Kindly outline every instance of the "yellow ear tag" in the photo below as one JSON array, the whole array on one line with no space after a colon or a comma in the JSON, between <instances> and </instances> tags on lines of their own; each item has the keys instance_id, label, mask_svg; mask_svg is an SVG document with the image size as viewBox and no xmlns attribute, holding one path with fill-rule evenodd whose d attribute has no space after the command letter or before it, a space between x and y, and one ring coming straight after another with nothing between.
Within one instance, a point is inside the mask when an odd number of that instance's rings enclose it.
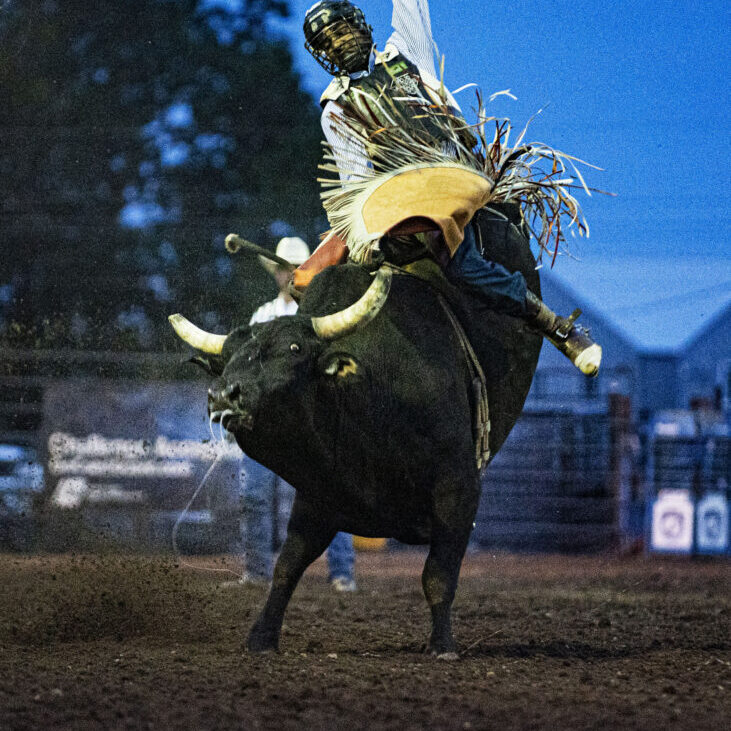
<instances>
[{"instance_id":1,"label":"yellow ear tag","mask_svg":"<svg viewBox=\"0 0 731 731\"><path fill-rule=\"evenodd\" d=\"M327 375L335 376L339 378L344 378L348 376L357 374L358 370L358 366L354 359L347 357L339 357L329 364L325 371Z\"/></svg>"}]
</instances>

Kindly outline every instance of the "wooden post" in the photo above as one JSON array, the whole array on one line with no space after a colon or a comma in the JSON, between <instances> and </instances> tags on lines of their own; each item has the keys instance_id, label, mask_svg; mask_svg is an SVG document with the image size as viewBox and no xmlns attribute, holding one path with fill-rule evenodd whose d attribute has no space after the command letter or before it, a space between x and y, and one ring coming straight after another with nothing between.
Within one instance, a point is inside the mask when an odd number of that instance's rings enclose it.
<instances>
[{"instance_id":1,"label":"wooden post","mask_svg":"<svg viewBox=\"0 0 731 731\"><path fill-rule=\"evenodd\" d=\"M625 513L629 507L625 498L629 498L629 480L631 476L627 472L627 458L632 454L629 440L631 433L631 404L629 396L613 393L608 396L608 402L610 437L610 460L607 490L613 504L613 531L612 546L614 550L622 552L628 547L628 537L624 529L629 524L629 515Z\"/></svg>"}]
</instances>

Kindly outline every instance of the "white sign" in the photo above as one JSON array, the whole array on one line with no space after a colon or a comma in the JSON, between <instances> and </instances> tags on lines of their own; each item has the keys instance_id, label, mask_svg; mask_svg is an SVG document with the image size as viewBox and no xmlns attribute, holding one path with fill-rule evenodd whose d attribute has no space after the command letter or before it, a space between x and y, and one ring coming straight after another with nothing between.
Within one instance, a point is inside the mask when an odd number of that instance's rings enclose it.
<instances>
[{"instance_id":1,"label":"white sign","mask_svg":"<svg viewBox=\"0 0 731 731\"><path fill-rule=\"evenodd\" d=\"M689 553L692 549L693 539L694 505L688 490L661 490L652 505L651 540L651 549L661 551Z\"/></svg>"},{"instance_id":2,"label":"white sign","mask_svg":"<svg viewBox=\"0 0 731 731\"><path fill-rule=\"evenodd\" d=\"M698 502L696 522L697 529L696 538L697 547L699 551L716 552L723 552L727 550L729 541L728 503L723 493L708 493Z\"/></svg>"},{"instance_id":3,"label":"white sign","mask_svg":"<svg viewBox=\"0 0 731 731\"><path fill-rule=\"evenodd\" d=\"M160 435L154 440L108 438L98 434L79 437L61 432L53 432L48 439L48 469L51 475L81 475L106 478L113 477L156 477L176 479L190 477L193 472L192 460L213 461L219 456L237 459L241 453L235 442L226 441L216 442L203 442L191 440L172 440Z\"/></svg>"},{"instance_id":4,"label":"white sign","mask_svg":"<svg viewBox=\"0 0 731 731\"><path fill-rule=\"evenodd\" d=\"M173 511L184 505L215 461L220 465L208 476L207 495L227 494L235 489L238 477L237 465L242 454L235 442L224 438L223 430L211 430L207 417L205 388L201 385L161 383L139 384L121 384L101 381L57 384L47 390L44 397L44 455L50 503L60 508L77 509L92 505L102 511L106 506L125 507L141 512ZM194 509L207 508L204 494Z\"/></svg>"}]
</instances>

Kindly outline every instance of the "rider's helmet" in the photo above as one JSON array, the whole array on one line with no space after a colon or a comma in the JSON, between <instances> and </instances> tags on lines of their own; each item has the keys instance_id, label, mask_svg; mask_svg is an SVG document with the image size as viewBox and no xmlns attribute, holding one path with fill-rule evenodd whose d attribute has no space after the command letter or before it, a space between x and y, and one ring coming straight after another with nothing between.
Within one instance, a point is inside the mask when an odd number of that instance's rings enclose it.
<instances>
[{"instance_id":1,"label":"rider's helmet","mask_svg":"<svg viewBox=\"0 0 731 731\"><path fill-rule=\"evenodd\" d=\"M366 22L363 12L357 7L347 0L319 0L306 13L303 27L305 38L305 46L322 67L332 75L349 74L368 69L373 44L372 29Z\"/></svg>"}]
</instances>

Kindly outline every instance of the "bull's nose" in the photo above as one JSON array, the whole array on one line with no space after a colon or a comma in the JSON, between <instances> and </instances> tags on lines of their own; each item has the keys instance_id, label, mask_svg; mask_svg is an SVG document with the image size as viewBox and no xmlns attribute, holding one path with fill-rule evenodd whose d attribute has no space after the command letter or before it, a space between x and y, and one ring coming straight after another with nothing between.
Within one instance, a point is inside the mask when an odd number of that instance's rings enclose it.
<instances>
[{"instance_id":1,"label":"bull's nose","mask_svg":"<svg viewBox=\"0 0 731 731\"><path fill-rule=\"evenodd\" d=\"M225 384L220 382L208 389L208 413L212 421L216 423L220 422L227 429L236 423L247 428L251 428L251 417L241 402L242 389L239 383Z\"/></svg>"},{"instance_id":2,"label":"bull's nose","mask_svg":"<svg viewBox=\"0 0 731 731\"><path fill-rule=\"evenodd\" d=\"M241 394L241 386L237 383L233 383L221 389L219 389L212 387L208 389L208 402L219 403L223 405L229 404Z\"/></svg>"},{"instance_id":3,"label":"bull's nose","mask_svg":"<svg viewBox=\"0 0 731 731\"><path fill-rule=\"evenodd\" d=\"M241 388L238 383L234 383L229 385L222 391L222 395L224 399L231 401L239 396L241 392Z\"/></svg>"},{"instance_id":4,"label":"bull's nose","mask_svg":"<svg viewBox=\"0 0 731 731\"><path fill-rule=\"evenodd\" d=\"M225 396L224 390L219 390L214 387L208 389L208 409L209 413L222 412L231 406L230 401Z\"/></svg>"}]
</instances>

